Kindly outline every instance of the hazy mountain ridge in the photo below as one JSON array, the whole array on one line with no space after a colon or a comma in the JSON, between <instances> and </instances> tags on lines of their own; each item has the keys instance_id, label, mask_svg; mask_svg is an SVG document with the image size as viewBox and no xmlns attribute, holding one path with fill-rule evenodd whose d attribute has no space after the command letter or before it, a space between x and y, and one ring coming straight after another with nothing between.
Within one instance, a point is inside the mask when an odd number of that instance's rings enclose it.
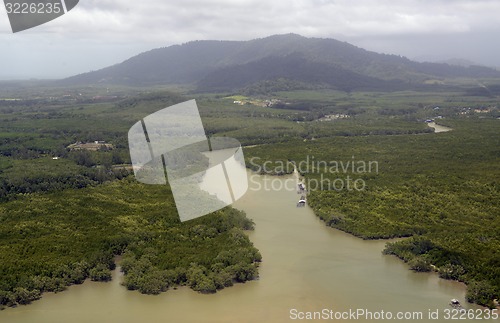
<instances>
[{"instance_id":1,"label":"hazy mountain ridge","mask_svg":"<svg viewBox=\"0 0 500 323\"><path fill-rule=\"evenodd\" d=\"M73 76L62 81L67 84L105 83L137 85L178 84L197 85L200 91L215 90L219 91L230 90L256 82L281 78L287 78L295 81L327 85L335 88L364 89L381 87L375 83L381 82L382 87L401 87L401 83L417 84L431 78L476 77L500 77L500 72L486 67L474 66L467 67L436 63L418 63L401 56L375 53L334 39L308 38L293 34L287 34L246 41L195 41L184 44L155 49L135 56L121 63L100 70Z\"/></svg>"},{"instance_id":2,"label":"hazy mountain ridge","mask_svg":"<svg viewBox=\"0 0 500 323\"><path fill-rule=\"evenodd\" d=\"M333 87L345 91L350 91L354 89L373 90L382 90L389 87L392 89L398 88L402 89L401 83L396 84L392 81L383 80L361 74L345 69L331 65L327 65L309 60L299 53L293 53L286 56L277 56L267 57L260 60L241 65L237 65L221 68L209 74L196 83L199 91L211 92L215 91L235 90L243 88L263 80L270 80L287 79L320 86Z\"/></svg>"}]
</instances>

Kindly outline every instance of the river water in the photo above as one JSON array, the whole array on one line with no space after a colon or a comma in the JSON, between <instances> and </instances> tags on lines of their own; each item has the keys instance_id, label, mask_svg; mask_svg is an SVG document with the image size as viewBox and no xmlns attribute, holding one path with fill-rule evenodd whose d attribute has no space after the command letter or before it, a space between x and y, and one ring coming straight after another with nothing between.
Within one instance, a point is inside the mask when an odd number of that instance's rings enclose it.
<instances>
[{"instance_id":1,"label":"river water","mask_svg":"<svg viewBox=\"0 0 500 323\"><path fill-rule=\"evenodd\" d=\"M399 312L406 311L422 313L423 319L411 320L407 322L443 322L444 312L452 298L457 298L464 304L465 286L459 283L439 279L436 274L411 272L404 263L394 257L380 254L386 241L364 241L324 225L308 207L297 209L296 204L299 197L294 189L287 190L284 184L291 178L250 175L250 189L234 206L247 212L247 216L256 222L256 230L248 234L263 256L259 280L236 285L212 295L202 295L184 287L155 296L128 291L120 285L121 274L117 268L110 283L86 282L57 294L48 293L40 300L30 305L7 309L0 312L0 322L18 323L23 322L117 322L121 323L138 322L290 322L294 311L320 311L324 309L339 311L363 309L371 311ZM428 319L428 310L440 311L440 320ZM359 321L374 321L360 318Z\"/></svg>"}]
</instances>

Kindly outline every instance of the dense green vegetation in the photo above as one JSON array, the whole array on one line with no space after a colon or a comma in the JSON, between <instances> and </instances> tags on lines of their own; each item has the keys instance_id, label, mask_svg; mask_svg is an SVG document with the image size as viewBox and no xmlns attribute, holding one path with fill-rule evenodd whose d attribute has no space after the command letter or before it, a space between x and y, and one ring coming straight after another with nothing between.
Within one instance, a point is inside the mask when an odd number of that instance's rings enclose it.
<instances>
[{"instance_id":1,"label":"dense green vegetation","mask_svg":"<svg viewBox=\"0 0 500 323\"><path fill-rule=\"evenodd\" d=\"M437 270L442 278L466 281L469 285L468 300L490 306L500 290L499 217L500 144L498 100L490 95L472 97L463 91L437 92L352 93L323 90L282 92L251 98L260 102L275 100L272 107L234 104L230 95L196 95L205 128L210 136L230 136L253 148L244 148L247 165L254 169L271 160L270 169L284 163L288 168L273 173L287 173L306 159L325 162L300 170L306 180L322 184L324 189L311 190L308 203L326 224L366 239L402 237L408 238L387 245L385 253L399 256L415 271ZM186 100L181 96L163 91L89 88L33 88L31 96L22 100L23 91L14 87L3 90L0 108L0 305L23 304L40 297L42 292L63 290L67 285L80 283L87 278L107 282L116 255L122 255L125 288L155 295L177 285L185 285L206 294L256 277L260 255L242 231L254 226L241 212L228 208L197 220L180 223L168 187L140 185L129 174L127 131L138 120L165 107ZM332 173L338 161L375 161L378 171L362 172L348 168ZM67 148L71 143L101 140L113 145L112 149L74 151ZM348 177L365 181L365 190L335 190L329 183ZM423 122L431 117L452 128L452 132L436 134Z\"/></svg>"},{"instance_id":2,"label":"dense green vegetation","mask_svg":"<svg viewBox=\"0 0 500 323\"><path fill-rule=\"evenodd\" d=\"M155 223L151 231L158 233L147 239L142 239L130 245L123 256L122 268L126 275L124 284L128 289L137 290L143 293L156 294L165 290L171 285L187 285L197 291L205 293L212 293L219 289L230 286L235 282L244 282L258 277L257 263L261 261L261 256L241 229L249 230L253 228L253 223L244 217L242 213L233 209L229 209L224 212L218 212L213 216L199 220L179 228L172 228L164 223Z\"/></svg>"},{"instance_id":3,"label":"dense green vegetation","mask_svg":"<svg viewBox=\"0 0 500 323\"><path fill-rule=\"evenodd\" d=\"M97 185L113 179L121 179L129 174L128 169L118 168L112 168L111 166L85 167L87 165L95 166L92 156L89 152L76 152L71 156L78 157L74 162L71 158L54 160L49 157L21 160L15 160L0 173L0 200L6 200L14 198L18 195L36 192L41 192L56 191L68 188L80 188ZM81 159L77 156L88 156ZM88 164L80 161L88 161Z\"/></svg>"},{"instance_id":4,"label":"dense green vegetation","mask_svg":"<svg viewBox=\"0 0 500 323\"><path fill-rule=\"evenodd\" d=\"M60 193L40 194L31 194L3 204L0 210L0 287L0 305L24 304L39 297L42 292L63 290L67 285L81 283L87 278L99 281L110 280L109 270L114 268L113 256L123 254L123 268L127 275L125 285L130 289L137 289L144 293L157 293L165 290L172 285L186 284L199 291L212 292L236 282L242 282L257 277L256 263L261 256L241 230L253 229L253 224L241 212L228 208L189 223L180 223L168 187L141 185L130 178L80 190L67 189ZM203 276L191 277L188 273L196 269L203 270Z\"/></svg>"},{"instance_id":5,"label":"dense green vegetation","mask_svg":"<svg viewBox=\"0 0 500 323\"><path fill-rule=\"evenodd\" d=\"M472 296L468 298L483 305L493 306L491 295L498 297L500 289L500 255L498 247L500 243L500 161L499 120L489 119L465 118L461 119L446 119L443 123L452 127L454 131L432 135L420 135L348 137L321 139L307 142L299 141L287 144L257 147L245 150L247 159L258 156L262 159L257 162L268 160L287 160L299 165L304 160L327 161L326 165L316 165L311 161L309 169L302 167L302 174L311 189L318 183L324 186L310 192L308 202L318 216L331 226L367 239L406 237L412 238L388 244L385 253L396 255L409 263L411 269L418 271L438 270L442 278L465 281L471 285L471 295L475 295L475 282L488 287L489 297ZM351 170L335 172L335 161L377 161L378 172ZM337 179L345 181L348 175L353 180L362 179L367 186L361 191L333 185Z\"/></svg>"},{"instance_id":6,"label":"dense green vegetation","mask_svg":"<svg viewBox=\"0 0 500 323\"><path fill-rule=\"evenodd\" d=\"M96 94L87 89L84 99L78 93L75 100L49 100L38 96L24 100L1 101L0 130L0 218L0 307L18 304L26 304L40 297L43 292L57 292L72 284L79 284L88 278L98 281L111 280L110 270L115 267L115 255L123 255L123 269L126 273L125 284L127 288L154 294L176 285L188 285L199 292L210 292L258 277L257 264L262 257L242 231L253 229L253 223L238 211L228 208L198 220L180 224L169 186L150 186L138 184L130 174L127 135L128 128L139 119L164 107L182 101L181 97L170 93L144 94L138 98L118 98L111 102L101 102L87 98ZM68 149L68 145L78 142L91 142L101 139L114 146L93 151ZM46 96L72 97L80 91L53 89ZM13 88L9 94L15 98L19 94Z\"/></svg>"}]
</instances>

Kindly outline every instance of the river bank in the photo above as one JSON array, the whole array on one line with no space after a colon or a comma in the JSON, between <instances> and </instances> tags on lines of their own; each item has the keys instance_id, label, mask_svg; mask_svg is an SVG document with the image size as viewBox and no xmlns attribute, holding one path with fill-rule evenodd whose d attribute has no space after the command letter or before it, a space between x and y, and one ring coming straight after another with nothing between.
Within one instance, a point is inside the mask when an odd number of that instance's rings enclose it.
<instances>
[{"instance_id":1,"label":"river bank","mask_svg":"<svg viewBox=\"0 0 500 323\"><path fill-rule=\"evenodd\" d=\"M464 303L465 289L463 284L439 279L435 274L425 273L419 274L409 271L406 265L396 258L382 255L386 241L365 241L326 226L312 211L309 207L297 208L296 203L299 196L282 186L281 190L259 190L251 186L245 196L233 205L242 210L256 223L256 230L249 233L249 237L262 254L263 260L259 270L260 279L225 289L213 295L203 295L184 287L154 296L128 291L120 284L121 274L117 268L110 283L99 283L87 281L83 285L72 286L62 293L45 295L42 299L28 306L21 306L0 312L0 321L15 323L28 322L70 322L81 323L95 321L127 323L140 321L155 322L291 322L290 311L320 311L325 308L340 311L361 308L373 311L411 311L427 313L431 309L447 310L450 299L456 298ZM255 175L254 181L265 181L265 176ZM288 180L287 175L273 178L278 181ZM418 322L434 322L425 319Z\"/></svg>"}]
</instances>

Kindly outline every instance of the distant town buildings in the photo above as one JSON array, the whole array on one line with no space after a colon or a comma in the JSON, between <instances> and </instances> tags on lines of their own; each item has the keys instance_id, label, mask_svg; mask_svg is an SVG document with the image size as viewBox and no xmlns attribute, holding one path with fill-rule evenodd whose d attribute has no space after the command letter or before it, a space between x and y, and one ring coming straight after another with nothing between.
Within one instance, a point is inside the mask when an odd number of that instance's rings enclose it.
<instances>
[{"instance_id":1,"label":"distant town buildings","mask_svg":"<svg viewBox=\"0 0 500 323\"><path fill-rule=\"evenodd\" d=\"M327 115L320 119L318 120L321 121L332 121L340 119L346 119L350 118L350 115L346 114L330 114L332 115Z\"/></svg>"}]
</instances>

